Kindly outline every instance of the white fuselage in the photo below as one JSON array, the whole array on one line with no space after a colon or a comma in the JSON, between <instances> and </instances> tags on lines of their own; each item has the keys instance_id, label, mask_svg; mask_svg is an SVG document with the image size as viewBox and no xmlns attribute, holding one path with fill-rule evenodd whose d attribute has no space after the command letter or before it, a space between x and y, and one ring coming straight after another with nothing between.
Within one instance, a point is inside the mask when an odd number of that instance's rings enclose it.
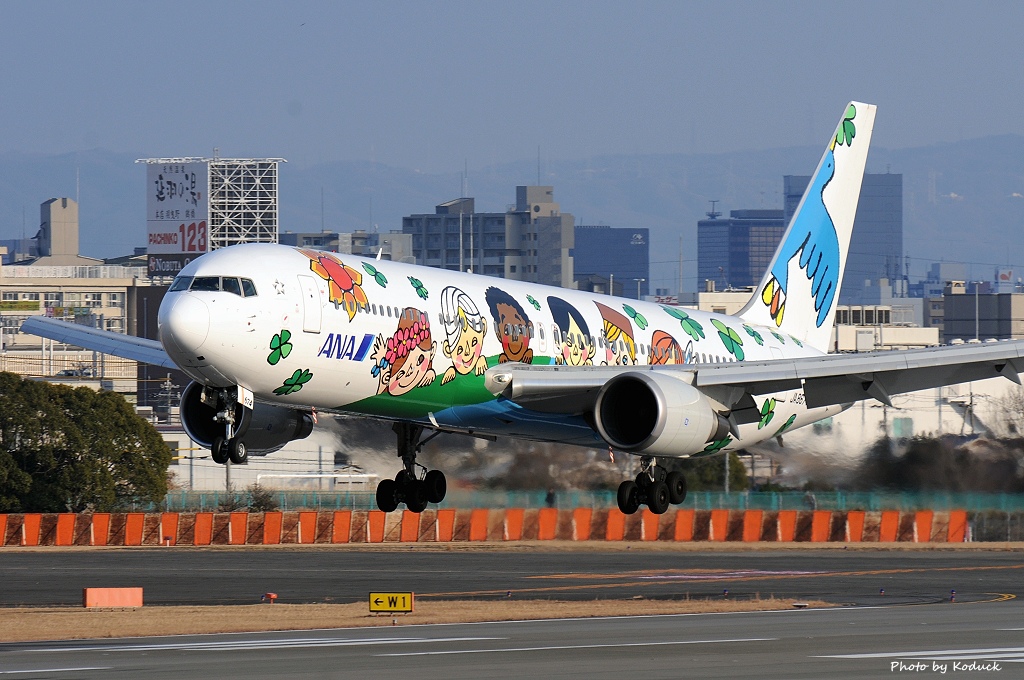
<instances>
[{"instance_id":1,"label":"white fuselage","mask_svg":"<svg viewBox=\"0 0 1024 680\"><path fill-rule=\"evenodd\" d=\"M251 244L214 251L185 266L160 307L160 340L170 357L195 380L216 387L240 386L253 393L257 401L398 420L411 420L446 429L602 447L602 440L582 418L531 412L484 390L483 371L506 360L537 364L602 365L706 364L812 356L822 353L772 328L747 324L735 317L478 275L275 245ZM841 406L806 409L801 389L757 398L762 421L740 426L740 437L713 450L741 448L841 411Z\"/></svg>"}]
</instances>

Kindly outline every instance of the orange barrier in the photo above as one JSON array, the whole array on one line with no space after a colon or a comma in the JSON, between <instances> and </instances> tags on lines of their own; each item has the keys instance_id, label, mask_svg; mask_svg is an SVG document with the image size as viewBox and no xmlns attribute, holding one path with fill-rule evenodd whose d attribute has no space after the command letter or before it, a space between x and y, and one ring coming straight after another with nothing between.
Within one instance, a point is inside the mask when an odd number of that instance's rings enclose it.
<instances>
[{"instance_id":1,"label":"orange barrier","mask_svg":"<svg viewBox=\"0 0 1024 680\"><path fill-rule=\"evenodd\" d=\"M572 525L572 540L579 541L589 541L591 535L593 510L590 508L577 508L573 510Z\"/></svg>"},{"instance_id":2,"label":"orange barrier","mask_svg":"<svg viewBox=\"0 0 1024 680\"><path fill-rule=\"evenodd\" d=\"M556 534L558 518L558 511L554 508L541 508L538 513L538 540L551 540L556 538Z\"/></svg>"},{"instance_id":3,"label":"orange barrier","mask_svg":"<svg viewBox=\"0 0 1024 680\"><path fill-rule=\"evenodd\" d=\"M848 511L846 519L846 533L845 540L848 542L861 542L864 534L865 516L865 511Z\"/></svg>"},{"instance_id":4,"label":"orange barrier","mask_svg":"<svg viewBox=\"0 0 1024 680\"><path fill-rule=\"evenodd\" d=\"M710 530L709 531L709 540L716 541L725 541L727 536L728 527L729 511L724 509L711 510Z\"/></svg>"},{"instance_id":5,"label":"orange barrier","mask_svg":"<svg viewBox=\"0 0 1024 680\"><path fill-rule=\"evenodd\" d=\"M351 511L346 510L344 511L334 511L333 524L332 539L332 543L348 543L350 538L351 528Z\"/></svg>"},{"instance_id":6,"label":"orange barrier","mask_svg":"<svg viewBox=\"0 0 1024 680\"><path fill-rule=\"evenodd\" d=\"M929 510L902 513L898 511L746 511L678 509L660 516L647 510L626 516L617 509L477 509L467 510L445 509L415 513L405 510L389 513L371 511L232 513L193 513L0 514L0 545L48 546L101 545L162 545L359 543L370 542L565 540L652 541L660 540L693 541L845 541L962 542L967 540L967 512L962 510L936 512Z\"/></svg>"},{"instance_id":7,"label":"orange barrier","mask_svg":"<svg viewBox=\"0 0 1024 680\"><path fill-rule=\"evenodd\" d=\"M128 587L126 588L83 588L83 606L87 608L106 607L143 607L143 587Z\"/></svg>"},{"instance_id":8,"label":"orange barrier","mask_svg":"<svg viewBox=\"0 0 1024 680\"><path fill-rule=\"evenodd\" d=\"M899 511L882 511L879 533L879 542L892 542L896 541L899 528Z\"/></svg>"},{"instance_id":9,"label":"orange barrier","mask_svg":"<svg viewBox=\"0 0 1024 680\"><path fill-rule=\"evenodd\" d=\"M299 512L297 535L298 533L298 543L307 544L315 543L317 520L317 513L314 511Z\"/></svg>"},{"instance_id":10,"label":"orange barrier","mask_svg":"<svg viewBox=\"0 0 1024 680\"><path fill-rule=\"evenodd\" d=\"M952 543L955 542L963 542L967 540L967 513L963 510L954 510L949 512L949 521L947 535L947 541Z\"/></svg>"},{"instance_id":11,"label":"orange barrier","mask_svg":"<svg viewBox=\"0 0 1024 680\"><path fill-rule=\"evenodd\" d=\"M780 542L794 542L796 533L796 525L797 511L786 510L788 511L779 511L777 519L777 540Z\"/></svg>"},{"instance_id":12,"label":"orange barrier","mask_svg":"<svg viewBox=\"0 0 1024 680\"><path fill-rule=\"evenodd\" d=\"M488 521L488 509L473 509L470 516L469 541L483 541L487 539Z\"/></svg>"},{"instance_id":13,"label":"orange barrier","mask_svg":"<svg viewBox=\"0 0 1024 680\"><path fill-rule=\"evenodd\" d=\"M745 542L755 542L760 540L763 520L763 511L757 510L748 510L744 512L743 529L743 536L742 540Z\"/></svg>"},{"instance_id":14,"label":"orange barrier","mask_svg":"<svg viewBox=\"0 0 1024 680\"><path fill-rule=\"evenodd\" d=\"M60 546L69 546L74 544L74 532L76 519L77 515L70 513L63 513L57 516L55 545Z\"/></svg>"},{"instance_id":15,"label":"orange barrier","mask_svg":"<svg viewBox=\"0 0 1024 680\"><path fill-rule=\"evenodd\" d=\"M177 537L179 521L179 517L178 513L162 513L161 518L160 530L161 534L161 544L165 545L172 546L177 544Z\"/></svg>"},{"instance_id":16,"label":"orange barrier","mask_svg":"<svg viewBox=\"0 0 1024 680\"><path fill-rule=\"evenodd\" d=\"M830 536L832 513L828 511L814 511L812 516L811 539L812 542L827 542Z\"/></svg>"},{"instance_id":17,"label":"orange barrier","mask_svg":"<svg viewBox=\"0 0 1024 680\"><path fill-rule=\"evenodd\" d=\"M929 510L922 510L915 513L914 542L930 542L934 513Z\"/></svg>"}]
</instances>

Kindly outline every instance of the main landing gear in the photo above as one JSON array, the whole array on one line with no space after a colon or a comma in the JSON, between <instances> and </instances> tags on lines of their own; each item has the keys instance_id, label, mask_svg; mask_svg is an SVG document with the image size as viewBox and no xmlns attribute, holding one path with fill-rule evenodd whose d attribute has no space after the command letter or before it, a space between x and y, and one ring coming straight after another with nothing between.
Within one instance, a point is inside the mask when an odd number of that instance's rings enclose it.
<instances>
[{"instance_id":1,"label":"main landing gear","mask_svg":"<svg viewBox=\"0 0 1024 680\"><path fill-rule=\"evenodd\" d=\"M641 459L641 470L634 480L622 482L618 488L617 501L620 511L626 514L634 514L641 505L646 505L654 514L662 514L668 510L670 504L678 504L684 502L687 492L686 478L680 471L668 472L665 468L657 465L654 457L646 456Z\"/></svg>"},{"instance_id":2,"label":"main landing gear","mask_svg":"<svg viewBox=\"0 0 1024 680\"><path fill-rule=\"evenodd\" d=\"M411 423L395 423L393 427L398 439L398 455L403 461L404 468L398 472L394 480L386 479L379 483L376 492L376 499L378 507L381 511L390 512L396 509L399 503L404 502L410 511L418 513L426 509L428 503L439 503L445 498L447 485L445 475L439 470L428 470L423 466L416 463L416 456L424 444L440 433L435 432L421 441L419 439L425 427Z\"/></svg>"}]
</instances>

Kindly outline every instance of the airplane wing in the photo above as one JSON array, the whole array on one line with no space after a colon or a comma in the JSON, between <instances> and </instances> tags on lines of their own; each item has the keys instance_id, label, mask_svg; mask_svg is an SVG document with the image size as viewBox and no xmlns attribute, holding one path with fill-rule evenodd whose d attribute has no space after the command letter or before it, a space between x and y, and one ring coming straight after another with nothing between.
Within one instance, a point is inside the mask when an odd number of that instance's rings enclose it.
<instances>
[{"instance_id":1,"label":"airplane wing","mask_svg":"<svg viewBox=\"0 0 1024 680\"><path fill-rule=\"evenodd\" d=\"M1024 371L1024 340L985 344L949 346L900 351L824 355L767 361L723 363L699 366L681 365L596 367L534 366L514 363L501 364L486 371L486 386L490 391L526 408L553 413L583 414L593 410L599 392L607 381L620 374L653 371L669 373L698 388L727 411L733 411L739 423L755 421L753 396L803 388L807 407L818 407L848 403L871 397L891 407L890 395L1002 376L1020 385L1019 373Z\"/></svg>"},{"instance_id":2,"label":"airplane wing","mask_svg":"<svg viewBox=\"0 0 1024 680\"><path fill-rule=\"evenodd\" d=\"M20 326L23 332L47 338L79 347L145 363L170 368L177 368L158 341L98 329L41 316L32 316Z\"/></svg>"}]
</instances>

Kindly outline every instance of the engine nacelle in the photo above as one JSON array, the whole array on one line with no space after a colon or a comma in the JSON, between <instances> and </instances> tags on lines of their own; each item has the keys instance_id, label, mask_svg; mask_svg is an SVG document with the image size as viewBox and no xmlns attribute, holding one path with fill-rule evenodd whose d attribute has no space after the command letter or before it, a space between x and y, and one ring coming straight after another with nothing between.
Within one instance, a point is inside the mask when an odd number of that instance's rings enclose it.
<instances>
[{"instance_id":1,"label":"engine nacelle","mask_svg":"<svg viewBox=\"0 0 1024 680\"><path fill-rule=\"evenodd\" d=\"M661 372L645 371L622 374L610 380L602 387L596 402L594 418L597 429L606 442L615 448L629 452L679 457L702 451L708 442L723 438L729 431L728 421L714 409L703 393L684 381Z\"/></svg>"},{"instance_id":2,"label":"engine nacelle","mask_svg":"<svg viewBox=\"0 0 1024 680\"><path fill-rule=\"evenodd\" d=\"M257 403L252 411L239 404L235 404L235 436L240 437L251 455L263 455L278 450L290 441L306 438L313 432L313 421L308 413L285 407ZM217 410L214 405L202 402L203 385L192 381L186 388L182 396L180 407L181 422L186 432L192 440L207 448L211 448L215 438L225 434L225 425L214 420Z\"/></svg>"}]
</instances>

